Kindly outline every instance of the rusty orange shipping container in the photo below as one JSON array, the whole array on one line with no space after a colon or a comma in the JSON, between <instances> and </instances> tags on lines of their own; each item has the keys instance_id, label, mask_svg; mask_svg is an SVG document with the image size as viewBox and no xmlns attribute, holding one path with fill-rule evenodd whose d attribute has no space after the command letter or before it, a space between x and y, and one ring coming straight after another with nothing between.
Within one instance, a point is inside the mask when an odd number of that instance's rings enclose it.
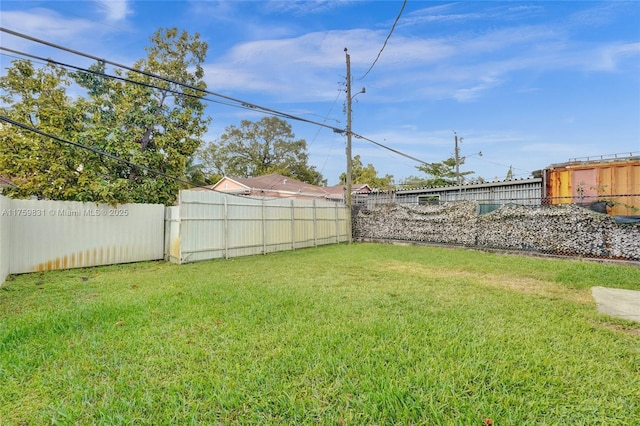
<instances>
[{"instance_id":1,"label":"rusty orange shipping container","mask_svg":"<svg viewBox=\"0 0 640 426\"><path fill-rule=\"evenodd\" d=\"M595 203L608 204L606 210L608 214L619 216L635 216L640 215L640 156L631 156L626 158L618 158L606 160L576 161L553 165L544 170L544 183L547 202L554 204L576 203L587 206Z\"/></svg>"}]
</instances>

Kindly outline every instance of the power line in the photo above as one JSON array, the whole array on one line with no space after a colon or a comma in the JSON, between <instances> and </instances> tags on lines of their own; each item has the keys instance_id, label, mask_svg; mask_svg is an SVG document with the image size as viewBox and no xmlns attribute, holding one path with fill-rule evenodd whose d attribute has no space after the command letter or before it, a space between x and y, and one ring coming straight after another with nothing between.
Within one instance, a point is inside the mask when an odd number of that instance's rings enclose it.
<instances>
[{"instance_id":1,"label":"power line","mask_svg":"<svg viewBox=\"0 0 640 426\"><path fill-rule=\"evenodd\" d=\"M311 115L316 115L322 117L323 119L323 123L327 121L328 120L339 122L338 120L335 120L329 117L335 105L341 94L341 91L338 91L337 95L328 111L326 115L323 116L319 114L313 114ZM314 136L310 145L312 145L317 137L321 129L318 129L318 130Z\"/></svg>"},{"instance_id":2,"label":"power line","mask_svg":"<svg viewBox=\"0 0 640 426\"><path fill-rule=\"evenodd\" d=\"M355 133L353 133L353 136L358 139L362 139L367 141L377 146L381 147L390 151L396 154L412 160L425 165L432 164L419 159L410 155L384 145L377 142L373 140Z\"/></svg>"},{"instance_id":3,"label":"power line","mask_svg":"<svg viewBox=\"0 0 640 426\"><path fill-rule=\"evenodd\" d=\"M124 77L107 74L100 71L89 69L68 64L48 58L46 58L18 51L0 46L0 50L6 51L41 61L46 62L65 67L74 69L103 77L114 79L133 84L149 88L164 90L173 94L201 99L206 101L243 109L253 110L254 109L243 105L238 105L214 100L198 95L190 94L167 88L161 88L152 84L132 80ZM416 158L368 138L352 132L352 135L356 138L362 139L409 159L425 164L425 162ZM342 129L326 125L323 127L328 127L337 133L345 133ZM285 113L279 114L271 113L271 115L285 116L290 117L290 115ZM313 123L315 122L304 119L300 119ZM336 99L333 104L332 109L335 104Z\"/></svg>"},{"instance_id":4,"label":"power line","mask_svg":"<svg viewBox=\"0 0 640 426\"><path fill-rule=\"evenodd\" d=\"M41 44L91 59L102 63L107 64L163 81L174 84L199 92L207 93L207 94L225 99L239 104L243 107L253 109L291 119L328 128L334 131L343 131L341 129L322 123L299 117L256 104L197 87L152 73L134 68L112 61L68 48L11 30L0 26L0 31Z\"/></svg>"},{"instance_id":5,"label":"power line","mask_svg":"<svg viewBox=\"0 0 640 426\"><path fill-rule=\"evenodd\" d=\"M339 90L325 118L326 120L332 111L334 107L342 92L343 91ZM320 173L322 173L323 172L328 160L334 145L332 143L327 154L325 157L324 163L320 169ZM311 145L315 142L315 140L319 134L321 129L318 129L318 130L314 136Z\"/></svg>"},{"instance_id":6,"label":"power line","mask_svg":"<svg viewBox=\"0 0 640 426\"><path fill-rule=\"evenodd\" d=\"M229 106L260 111L269 114L327 128L338 134L345 134L346 130L323 123L307 119L250 102L228 96L197 87L155 74L120 64L116 62L78 51L43 40L2 27L0 27L0 31L31 41L94 60L101 63L107 64L133 72L193 90L197 93L204 93L225 99L234 103L233 104L210 100L201 96L198 98ZM185 96L195 96L183 92L173 91L167 88L162 88L150 84L138 82L120 77L112 76L93 70L86 69L69 65L71 67L84 71L111 78L117 78L121 80L162 90L167 90ZM380 147L417 162L424 164L429 164L423 161L390 147L358 134L351 132L354 137L365 140ZM57 62L51 59L37 57L33 55L23 54L28 57L31 56L47 62L55 63ZM1 47L1 49L15 53L24 54L11 49Z\"/></svg>"},{"instance_id":7,"label":"power line","mask_svg":"<svg viewBox=\"0 0 640 426\"><path fill-rule=\"evenodd\" d=\"M520 168L512 166L513 165L508 165L489 160L483 157L481 157L476 159L497 165L498 165L506 167L511 167L516 170L520 170L525 172L528 174L532 174L532 171L525 169ZM525 173L521 173L517 175L522 175Z\"/></svg>"},{"instance_id":8,"label":"power line","mask_svg":"<svg viewBox=\"0 0 640 426\"><path fill-rule=\"evenodd\" d=\"M210 99L200 95L191 94L169 88L160 87L155 85L134 80L120 76L107 74L100 71L72 65L51 59L52 58L46 58L24 52L18 51L0 46L0 50L5 51L43 62L57 65L65 68L69 68L88 73L102 77L108 78L125 82L148 88L162 90L176 95L200 99L209 102L232 107L249 110L253 110L253 108L243 105L239 105L217 100Z\"/></svg>"},{"instance_id":9,"label":"power line","mask_svg":"<svg viewBox=\"0 0 640 426\"><path fill-rule=\"evenodd\" d=\"M129 83L144 87L161 90L177 95L199 99L212 103L237 108L248 110L253 110L255 109L244 104L240 105L208 98L200 95L196 95L175 90L169 88L159 87L155 85L134 80L125 77L114 75L104 73L100 71L77 66L54 60L50 58L46 58L31 54L0 46L0 50L16 54L21 56L4 55L18 59L22 56L39 61L42 63L51 63L65 68L69 68L99 76ZM288 118L294 117L292 115L285 113L278 114L274 112L269 115ZM330 117L323 116L325 122ZM320 130L320 128L314 137L316 138ZM333 109L333 104L329 112ZM306 120L301 118L300 120Z\"/></svg>"},{"instance_id":10,"label":"power line","mask_svg":"<svg viewBox=\"0 0 640 426\"><path fill-rule=\"evenodd\" d=\"M386 46L391 36L394 31L397 24L402 14L408 0L404 0L400 11L393 24L391 29L384 42L383 45L374 61L368 70L359 80L361 80L365 78L373 68L377 62Z\"/></svg>"},{"instance_id":11,"label":"power line","mask_svg":"<svg viewBox=\"0 0 640 426\"><path fill-rule=\"evenodd\" d=\"M193 187L213 190L205 186L201 186L194 183L142 165L137 164L107 152L86 145L60 138L56 136L33 127L24 124L4 116L0 115L0 120L4 121L10 124L62 143L68 144L79 148L87 150L95 154L106 157L127 165L133 168L138 168L147 172L183 183Z\"/></svg>"},{"instance_id":12,"label":"power line","mask_svg":"<svg viewBox=\"0 0 640 426\"><path fill-rule=\"evenodd\" d=\"M190 94L172 89L158 86L148 83L137 81L124 77L104 73L100 71L85 68L38 56L6 48L0 46L1 50L21 55L25 57L42 61L88 73L145 87L155 89L162 90L176 95L190 97L200 99L209 102L232 107L248 110L255 110L255 108L245 103L241 104L236 104L212 99L199 95ZM305 121L312 124L316 124L315 122L303 118L299 118L287 113L279 112L275 111L268 113L271 115L298 120L299 121ZM201 92L207 92L206 90L200 89L195 89ZM178 81L174 83L181 85ZM335 128L330 128L335 131Z\"/></svg>"}]
</instances>

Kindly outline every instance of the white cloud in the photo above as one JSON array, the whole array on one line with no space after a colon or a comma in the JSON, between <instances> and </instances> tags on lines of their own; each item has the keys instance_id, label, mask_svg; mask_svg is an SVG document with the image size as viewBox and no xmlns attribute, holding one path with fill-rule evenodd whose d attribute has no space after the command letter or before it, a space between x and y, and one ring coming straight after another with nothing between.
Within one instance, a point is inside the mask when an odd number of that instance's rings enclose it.
<instances>
[{"instance_id":1,"label":"white cloud","mask_svg":"<svg viewBox=\"0 0 640 426\"><path fill-rule=\"evenodd\" d=\"M290 13L299 15L321 13L334 9L343 7L352 2L344 0L290 0L286 1L274 0L263 2L262 4L265 9L275 13Z\"/></svg>"},{"instance_id":2,"label":"white cloud","mask_svg":"<svg viewBox=\"0 0 640 426\"><path fill-rule=\"evenodd\" d=\"M77 18L75 19L68 19L48 9L40 8L36 8L25 11L3 11L1 15L1 20L2 26L11 29L36 37L56 40L60 41L72 39L78 34L91 31L94 25L89 20ZM3 35L3 44L8 42L6 35ZM16 26L15 23L19 23L19 27Z\"/></svg>"},{"instance_id":3,"label":"white cloud","mask_svg":"<svg viewBox=\"0 0 640 426\"><path fill-rule=\"evenodd\" d=\"M567 32L561 26L553 27L544 24L507 27L478 34L464 31L445 37L432 38L418 35L394 34L373 71L363 84L372 89L367 99L387 102L391 99L408 101L412 99L454 99L464 103L476 99L508 81L515 80L514 73L525 72L541 73L562 69L584 70L588 69L611 70L624 57L637 54L640 48L638 43L602 43L590 47L572 42ZM344 46L349 48L354 83L369 68L387 34L387 30L354 29L307 33L298 36L264 39L239 44L205 68L209 86L218 90L241 90L245 93L258 92L271 95L279 100L297 101L328 100L334 97L336 87L345 75ZM436 8L443 11L446 6Z\"/></svg>"},{"instance_id":4,"label":"white cloud","mask_svg":"<svg viewBox=\"0 0 640 426\"><path fill-rule=\"evenodd\" d=\"M399 24L399 27L416 26L429 23L440 22L449 22L464 21L481 19L485 15L482 13L466 12L468 13L457 13L454 11L456 8L456 4L448 4L428 7L404 14Z\"/></svg>"},{"instance_id":5,"label":"white cloud","mask_svg":"<svg viewBox=\"0 0 640 426\"><path fill-rule=\"evenodd\" d=\"M596 59L588 65L593 66L593 69L605 71L613 71L617 69L624 58L635 56L640 56L640 43L611 43L601 47L596 52Z\"/></svg>"},{"instance_id":6,"label":"white cloud","mask_svg":"<svg viewBox=\"0 0 640 426\"><path fill-rule=\"evenodd\" d=\"M493 85L489 84L480 84L475 86L468 88L459 89L454 92L453 97L460 102L464 102L471 101L479 97L481 93L489 89Z\"/></svg>"},{"instance_id":7,"label":"white cloud","mask_svg":"<svg viewBox=\"0 0 640 426\"><path fill-rule=\"evenodd\" d=\"M344 78L346 65L344 48L348 47L351 58L352 73L355 81L367 70L376 56L385 36L385 31L357 30L347 31L314 32L291 38L260 40L239 44L214 63L208 64L205 69L209 86L220 90L225 89L265 90L278 97L312 100L333 98L339 81ZM398 71L409 71L416 67L423 69L426 64L433 64L453 53L452 47L438 40L407 39L398 37L391 42L376 66L376 74L387 80L377 80L388 86L397 83ZM368 79L367 84L374 80Z\"/></svg>"},{"instance_id":8,"label":"white cloud","mask_svg":"<svg viewBox=\"0 0 640 426\"><path fill-rule=\"evenodd\" d=\"M113 23L120 21L125 20L127 16L131 14L128 0L94 0L101 11L105 16L106 21Z\"/></svg>"},{"instance_id":9,"label":"white cloud","mask_svg":"<svg viewBox=\"0 0 640 426\"><path fill-rule=\"evenodd\" d=\"M587 28L591 28L603 26L608 24L615 20L618 15L635 2L613 1L595 3L594 7L578 11L572 14L568 17L567 22L572 26Z\"/></svg>"}]
</instances>

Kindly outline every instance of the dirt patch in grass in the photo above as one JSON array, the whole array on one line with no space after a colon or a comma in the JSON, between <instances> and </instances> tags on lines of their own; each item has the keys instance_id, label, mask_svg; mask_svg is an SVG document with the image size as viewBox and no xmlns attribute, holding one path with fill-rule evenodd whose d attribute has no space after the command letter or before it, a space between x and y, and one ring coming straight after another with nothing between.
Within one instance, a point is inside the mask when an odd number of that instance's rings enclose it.
<instances>
[{"instance_id":1,"label":"dirt patch in grass","mask_svg":"<svg viewBox=\"0 0 640 426\"><path fill-rule=\"evenodd\" d=\"M422 276L427 279L452 278L458 277L466 279L476 285L513 291L545 297L552 299L560 299L576 303L591 304L595 303L589 291L569 288L560 284L512 274L505 276L497 274L480 274L462 270L447 270L439 268L432 268L423 264L412 262L390 261L379 268L399 273Z\"/></svg>"},{"instance_id":2,"label":"dirt patch in grass","mask_svg":"<svg viewBox=\"0 0 640 426\"><path fill-rule=\"evenodd\" d=\"M597 320L591 322L594 327L605 328L613 331L635 336L640 336L640 324L634 322L615 319L611 317L603 315L602 317Z\"/></svg>"}]
</instances>

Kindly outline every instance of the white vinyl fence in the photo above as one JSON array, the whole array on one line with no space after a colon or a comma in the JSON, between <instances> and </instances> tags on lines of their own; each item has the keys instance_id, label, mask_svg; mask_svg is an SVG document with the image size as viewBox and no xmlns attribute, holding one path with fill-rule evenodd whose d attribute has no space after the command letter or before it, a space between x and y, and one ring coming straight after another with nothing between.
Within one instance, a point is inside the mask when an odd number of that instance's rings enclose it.
<instances>
[{"instance_id":1,"label":"white vinyl fence","mask_svg":"<svg viewBox=\"0 0 640 426\"><path fill-rule=\"evenodd\" d=\"M153 204L126 204L115 206L100 204L64 201L16 200L0 196L0 277L3 282L7 274L30 272L164 259L164 206Z\"/></svg>"},{"instance_id":2,"label":"white vinyl fence","mask_svg":"<svg viewBox=\"0 0 640 426\"><path fill-rule=\"evenodd\" d=\"M10 235L11 229L9 219L1 214L11 208L11 200L0 195L0 286L4 282L6 278L10 273L10 266L9 262L10 250Z\"/></svg>"},{"instance_id":3,"label":"white vinyl fence","mask_svg":"<svg viewBox=\"0 0 640 426\"><path fill-rule=\"evenodd\" d=\"M168 260L177 263L184 263L217 258L225 258L282 251L348 241L348 210L344 205L323 200L273 199L255 199L208 191L181 191L178 206L169 208L167 214L166 244L168 248Z\"/></svg>"},{"instance_id":4,"label":"white vinyl fence","mask_svg":"<svg viewBox=\"0 0 640 426\"><path fill-rule=\"evenodd\" d=\"M15 200L0 196L0 286L9 274L13 274L163 259L176 263L259 254L348 241L348 210L344 205L322 200L268 199L253 199L214 192L182 191L179 197L179 206L169 207L152 204L130 204L111 206L101 204L64 201Z\"/></svg>"}]
</instances>

